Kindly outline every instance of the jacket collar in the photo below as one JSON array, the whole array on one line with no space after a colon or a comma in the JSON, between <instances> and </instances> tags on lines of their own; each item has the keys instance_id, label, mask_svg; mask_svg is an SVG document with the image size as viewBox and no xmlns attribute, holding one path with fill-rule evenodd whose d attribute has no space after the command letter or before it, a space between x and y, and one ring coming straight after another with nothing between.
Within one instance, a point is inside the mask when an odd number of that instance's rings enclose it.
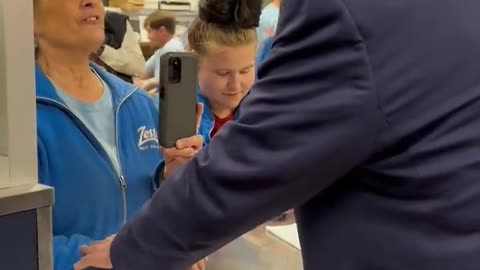
<instances>
[{"instance_id":1,"label":"jacket collar","mask_svg":"<svg viewBox=\"0 0 480 270\"><path fill-rule=\"evenodd\" d=\"M90 63L90 66L109 87L111 89L113 101L116 106L120 104L122 100L129 96L131 93L137 89L137 87L131 84L125 82L111 74L106 71L94 63ZM38 64L35 64L35 73L36 95L37 99L49 99L54 100L63 104L64 103L61 99L57 94L54 86L50 80L46 75L40 68Z\"/></svg>"},{"instance_id":2,"label":"jacket collar","mask_svg":"<svg viewBox=\"0 0 480 270\"><path fill-rule=\"evenodd\" d=\"M198 83L197 85L197 102L202 104L203 106L203 113L202 118L205 118L211 121L215 120L214 119L214 116L208 106L208 101L206 97L202 95ZM234 117L235 119L238 117L239 113L239 109L240 105L243 101L243 99L246 97L251 93L249 91L245 96L240 102L238 106L234 112Z\"/></svg>"}]
</instances>

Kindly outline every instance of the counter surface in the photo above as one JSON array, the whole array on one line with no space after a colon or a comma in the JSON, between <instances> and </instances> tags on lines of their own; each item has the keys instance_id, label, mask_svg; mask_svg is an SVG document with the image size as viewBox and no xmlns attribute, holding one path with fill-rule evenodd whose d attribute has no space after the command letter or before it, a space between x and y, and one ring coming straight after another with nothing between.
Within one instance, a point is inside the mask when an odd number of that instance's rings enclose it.
<instances>
[{"instance_id":1,"label":"counter surface","mask_svg":"<svg viewBox=\"0 0 480 270\"><path fill-rule=\"evenodd\" d=\"M50 207L54 202L54 192L53 188L39 184L27 184L4 188L0 188L0 215L6 215L23 211L42 208L46 207Z\"/></svg>"},{"instance_id":2,"label":"counter surface","mask_svg":"<svg viewBox=\"0 0 480 270\"><path fill-rule=\"evenodd\" d=\"M207 266L207 270L297 270L303 270L302 260L300 251L269 234L265 229L265 225L262 225L229 244L209 257Z\"/></svg>"}]
</instances>

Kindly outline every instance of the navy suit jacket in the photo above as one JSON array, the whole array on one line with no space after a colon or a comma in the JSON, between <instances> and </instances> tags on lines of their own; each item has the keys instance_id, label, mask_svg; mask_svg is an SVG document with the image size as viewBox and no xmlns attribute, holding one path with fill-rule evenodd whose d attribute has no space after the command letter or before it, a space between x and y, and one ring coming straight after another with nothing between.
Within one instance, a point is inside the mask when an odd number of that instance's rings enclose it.
<instances>
[{"instance_id":1,"label":"navy suit jacket","mask_svg":"<svg viewBox=\"0 0 480 270\"><path fill-rule=\"evenodd\" d=\"M291 207L296 207L305 270L478 270L480 266L480 29L479 24L480 0L286 0L271 53L259 72L259 79L242 105L238 121L229 123L218 133L212 143L161 187L139 215L120 232L113 243L111 256L115 270L145 269L182 270L257 225Z\"/></svg>"}]
</instances>

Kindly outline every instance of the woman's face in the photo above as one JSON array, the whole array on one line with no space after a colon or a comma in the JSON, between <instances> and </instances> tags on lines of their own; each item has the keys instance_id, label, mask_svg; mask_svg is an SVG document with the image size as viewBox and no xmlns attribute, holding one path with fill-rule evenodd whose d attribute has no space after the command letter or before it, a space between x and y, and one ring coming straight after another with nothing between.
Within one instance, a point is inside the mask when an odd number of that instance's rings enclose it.
<instances>
[{"instance_id":1,"label":"woman's face","mask_svg":"<svg viewBox=\"0 0 480 270\"><path fill-rule=\"evenodd\" d=\"M255 78L255 65L256 44L254 44L232 47L224 47L216 46L210 49L208 54L200 58L199 75L199 79L200 89L203 95L208 99L210 107L213 111L234 110L239 104L243 97L247 94L253 83Z\"/></svg>"},{"instance_id":2,"label":"woman's face","mask_svg":"<svg viewBox=\"0 0 480 270\"><path fill-rule=\"evenodd\" d=\"M91 52L95 51L100 47L104 40L104 9L102 0L34 0L34 33L40 47L46 45L57 48L76 49L87 50Z\"/></svg>"}]
</instances>

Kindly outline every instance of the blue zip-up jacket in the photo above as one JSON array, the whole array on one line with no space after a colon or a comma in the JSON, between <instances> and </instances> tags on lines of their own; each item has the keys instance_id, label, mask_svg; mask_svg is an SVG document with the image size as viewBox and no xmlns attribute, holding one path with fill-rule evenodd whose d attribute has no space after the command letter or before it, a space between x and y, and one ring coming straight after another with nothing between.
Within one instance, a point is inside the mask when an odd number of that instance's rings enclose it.
<instances>
[{"instance_id":1,"label":"blue zip-up jacket","mask_svg":"<svg viewBox=\"0 0 480 270\"><path fill-rule=\"evenodd\" d=\"M214 115L209 108L207 98L202 95L198 90L197 92L197 102L202 104L203 106L203 111L199 128L198 133L198 134L203 136L203 143L204 145L208 145L212 139L211 134L212 131L214 127L215 119ZM238 115L238 107L239 107L241 103L237 106L237 108L234 114L234 118L236 119Z\"/></svg>"},{"instance_id":2,"label":"blue zip-up jacket","mask_svg":"<svg viewBox=\"0 0 480 270\"><path fill-rule=\"evenodd\" d=\"M203 105L203 112L200 121L200 125L198 130L198 134L203 136L203 144L207 146L210 142L211 138L211 131L213 130L214 126L215 119L213 114L209 108L207 99L197 91L197 102Z\"/></svg>"},{"instance_id":3,"label":"blue zip-up jacket","mask_svg":"<svg viewBox=\"0 0 480 270\"><path fill-rule=\"evenodd\" d=\"M150 97L132 85L124 82L92 64L94 69L111 89L115 114L115 124L118 153L122 174L118 175L106 153L93 135L63 102L56 93L55 88L38 66L36 68L37 118L39 177L39 182L55 187L56 203L53 208L54 260L55 270L70 270L75 262L80 258L79 247L93 240L100 240L116 233L129 217L137 211L153 194L152 180L154 171L161 159L156 133L157 121L157 113Z\"/></svg>"},{"instance_id":4,"label":"blue zip-up jacket","mask_svg":"<svg viewBox=\"0 0 480 270\"><path fill-rule=\"evenodd\" d=\"M256 61L256 66L259 67L265 60L270 52L271 49L273 44L274 38L275 37L268 37L261 43L257 52Z\"/></svg>"}]
</instances>

